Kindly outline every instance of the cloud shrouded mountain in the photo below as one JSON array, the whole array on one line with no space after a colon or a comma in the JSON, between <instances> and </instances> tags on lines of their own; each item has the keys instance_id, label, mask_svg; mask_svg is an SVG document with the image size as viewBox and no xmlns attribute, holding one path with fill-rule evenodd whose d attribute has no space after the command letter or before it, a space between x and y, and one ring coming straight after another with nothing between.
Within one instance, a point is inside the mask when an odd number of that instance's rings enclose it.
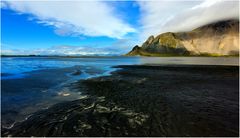
<instances>
[{"instance_id":1,"label":"cloud shrouded mountain","mask_svg":"<svg viewBox=\"0 0 240 138\"><path fill-rule=\"evenodd\" d=\"M161 33L170 32L174 32L189 31L195 28L211 23L218 21L229 19L234 19L232 18L239 19L239 2L235 0L236 1L216 0L206 0L204 1L139 1L140 8L142 12L141 20L142 26L141 39L144 40L151 35L156 35Z\"/></svg>"},{"instance_id":2,"label":"cloud shrouded mountain","mask_svg":"<svg viewBox=\"0 0 240 138\"><path fill-rule=\"evenodd\" d=\"M126 55L133 56L137 55L146 56L197 56L201 55L216 56L239 55L239 20L234 20L230 20L220 21L202 26L191 31L174 33L172 32L162 33L155 37L151 36L143 43L141 47L136 46Z\"/></svg>"}]
</instances>

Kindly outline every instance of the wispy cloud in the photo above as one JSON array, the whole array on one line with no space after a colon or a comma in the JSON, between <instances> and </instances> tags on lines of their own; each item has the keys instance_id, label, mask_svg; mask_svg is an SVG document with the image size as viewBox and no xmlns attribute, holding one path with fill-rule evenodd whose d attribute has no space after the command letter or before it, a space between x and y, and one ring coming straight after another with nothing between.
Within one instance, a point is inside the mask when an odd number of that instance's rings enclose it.
<instances>
[{"instance_id":1,"label":"wispy cloud","mask_svg":"<svg viewBox=\"0 0 240 138\"><path fill-rule=\"evenodd\" d=\"M128 33L135 32L135 29L118 17L114 8L109 5L105 2L101 1L6 1L1 3L1 8L8 8L23 14L27 14L31 15L31 19L32 19L38 23L49 26L53 26L55 29L55 33L62 35L72 35L77 36L81 35L90 36L105 36L113 38L121 38Z\"/></svg>"},{"instance_id":2,"label":"wispy cloud","mask_svg":"<svg viewBox=\"0 0 240 138\"><path fill-rule=\"evenodd\" d=\"M239 1L232 1L214 0L216 1L208 0L203 1L140 1L138 2L142 11L142 15L140 20L142 24L142 30L141 37L144 41L148 36L152 35L156 35L161 33L168 32L188 31L209 23L215 22L221 20L233 18L239 18Z\"/></svg>"},{"instance_id":3,"label":"wispy cloud","mask_svg":"<svg viewBox=\"0 0 240 138\"><path fill-rule=\"evenodd\" d=\"M1 52L2 55L119 55L124 54L131 49L126 49L126 47L124 47L124 44L128 44L129 42L129 40L124 39L120 39L119 42L113 43L113 45L106 47L97 47L93 48L93 46L75 46L65 45L53 46L49 48L45 48L31 49L20 49L8 47L2 47Z\"/></svg>"}]
</instances>

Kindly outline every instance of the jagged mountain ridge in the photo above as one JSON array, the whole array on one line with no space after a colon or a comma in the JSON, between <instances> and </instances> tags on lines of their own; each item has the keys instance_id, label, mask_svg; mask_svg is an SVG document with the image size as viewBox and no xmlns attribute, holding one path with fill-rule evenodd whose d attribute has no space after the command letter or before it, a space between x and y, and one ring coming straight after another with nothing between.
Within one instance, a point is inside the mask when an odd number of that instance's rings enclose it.
<instances>
[{"instance_id":1,"label":"jagged mountain ridge","mask_svg":"<svg viewBox=\"0 0 240 138\"><path fill-rule=\"evenodd\" d=\"M125 55L132 56L138 55L143 56L150 56L173 55L217 55L219 56L224 55L239 55L239 20L234 19L230 20L221 21L205 25L188 32L181 32L175 33L169 32L161 34L155 37L151 36L143 43L141 47L136 46L128 53Z\"/></svg>"}]
</instances>

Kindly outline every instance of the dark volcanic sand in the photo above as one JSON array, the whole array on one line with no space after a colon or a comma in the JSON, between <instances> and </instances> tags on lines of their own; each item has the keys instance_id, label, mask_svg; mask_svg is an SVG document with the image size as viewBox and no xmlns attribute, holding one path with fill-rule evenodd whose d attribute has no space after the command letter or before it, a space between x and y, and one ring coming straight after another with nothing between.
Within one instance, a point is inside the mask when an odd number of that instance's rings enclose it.
<instances>
[{"instance_id":1,"label":"dark volcanic sand","mask_svg":"<svg viewBox=\"0 0 240 138\"><path fill-rule=\"evenodd\" d=\"M74 89L82 92L87 96L82 99L70 102L60 103L50 108L36 113L27 120L17 124L12 129L2 129L2 136L97 136L239 136L239 74L237 66L157 66L121 66L121 70L114 72L112 76L96 78L77 82L72 85Z\"/></svg>"},{"instance_id":2,"label":"dark volcanic sand","mask_svg":"<svg viewBox=\"0 0 240 138\"><path fill-rule=\"evenodd\" d=\"M24 120L26 117L42 108L46 108L50 105L56 104L57 103L51 99L57 95L56 91L51 92L49 91L51 88L55 90L57 89L59 85L63 85L69 80L78 74L68 75L67 74L75 73L79 68L78 66L73 66L75 67L56 69L48 69L37 71L28 72L24 74L27 77L21 78L1 80L1 126L6 127L10 126L17 121ZM45 100L47 104L43 103Z\"/></svg>"}]
</instances>

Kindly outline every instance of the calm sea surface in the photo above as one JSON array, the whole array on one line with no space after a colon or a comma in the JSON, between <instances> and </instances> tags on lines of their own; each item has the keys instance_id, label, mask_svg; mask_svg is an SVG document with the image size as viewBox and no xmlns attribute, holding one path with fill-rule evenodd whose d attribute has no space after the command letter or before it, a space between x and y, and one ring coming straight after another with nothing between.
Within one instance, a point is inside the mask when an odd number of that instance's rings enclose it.
<instances>
[{"instance_id":1,"label":"calm sea surface","mask_svg":"<svg viewBox=\"0 0 240 138\"><path fill-rule=\"evenodd\" d=\"M111 70L111 66L122 65L146 64L177 64L200 65L235 65L239 65L239 57L116 57L86 58L60 58L38 57L7 57L1 59L1 73L3 73L2 79L9 79L20 78L24 77L24 73L32 71L46 69L63 68L75 66L94 67L102 70L107 71Z\"/></svg>"}]
</instances>

